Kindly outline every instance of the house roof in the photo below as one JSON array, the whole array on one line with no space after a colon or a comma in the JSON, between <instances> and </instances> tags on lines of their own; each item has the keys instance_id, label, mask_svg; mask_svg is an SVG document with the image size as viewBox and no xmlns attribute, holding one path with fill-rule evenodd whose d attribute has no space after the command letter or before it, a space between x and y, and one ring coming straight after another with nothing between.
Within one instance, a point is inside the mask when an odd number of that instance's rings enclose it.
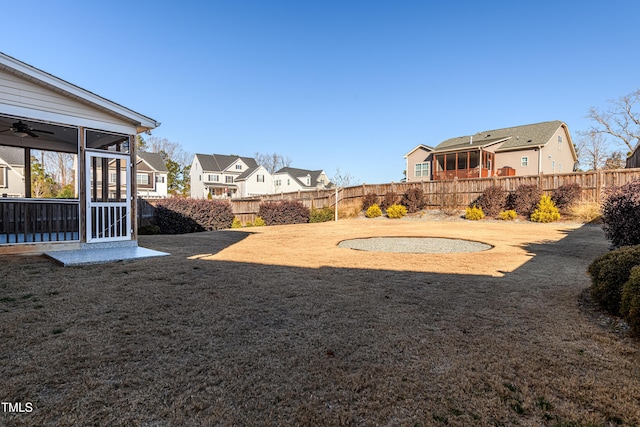
<instances>
[{"instance_id":1,"label":"house roof","mask_svg":"<svg viewBox=\"0 0 640 427\"><path fill-rule=\"evenodd\" d=\"M163 172L168 173L168 170L160 153L146 152L138 152L137 154L139 158L146 162L150 167L154 169L158 172Z\"/></svg>"},{"instance_id":2,"label":"house roof","mask_svg":"<svg viewBox=\"0 0 640 427\"><path fill-rule=\"evenodd\" d=\"M419 149L423 149L427 151L434 151L434 148L423 144L420 144L417 146L409 152L404 156L405 158L409 156L413 153Z\"/></svg>"},{"instance_id":3,"label":"house roof","mask_svg":"<svg viewBox=\"0 0 640 427\"><path fill-rule=\"evenodd\" d=\"M249 169L256 168L258 165L254 158L231 155L213 154L210 155L206 154L195 154L203 170L209 172L222 172L226 170L235 162L239 159L245 163Z\"/></svg>"},{"instance_id":4,"label":"house roof","mask_svg":"<svg viewBox=\"0 0 640 427\"><path fill-rule=\"evenodd\" d=\"M564 123L558 120L545 122L479 132L473 135L464 136L448 139L436 146L436 151L456 151L472 147L484 147L503 142L496 152L541 146L547 144L553 135Z\"/></svg>"},{"instance_id":5,"label":"house roof","mask_svg":"<svg viewBox=\"0 0 640 427\"><path fill-rule=\"evenodd\" d=\"M284 167L275 172L275 174L288 174L292 177L296 179L303 187L315 187L318 185L318 181L321 175L325 171L321 170L310 170L295 168L288 167ZM306 177L308 174L311 178L310 185L308 185L301 181L300 178Z\"/></svg>"},{"instance_id":6,"label":"house roof","mask_svg":"<svg viewBox=\"0 0 640 427\"><path fill-rule=\"evenodd\" d=\"M0 146L0 160L11 166L17 166L24 167L24 149L15 147L4 146Z\"/></svg>"},{"instance_id":7,"label":"house roof","mask_svg":"<svg viewBox=\"0 0 640 427\"><path fill-rule=\"evenodd\" d=\"M135 125L138 133L144 132L158 127L160 123L150 118L66 81L5 54L0 51L0 69L4 70L17 76L82 103L96 109L107 112L126 121Z\"/></svg>"},{"instance_id":8,"label":"house roof","mask_svg":"<svg viewBox=\"0 0 640 427\"><path fill-rule=\"evenodd\" d=\"M257 166L255 167L246 169L246 170L237 177L236 176L235 181L240 181L245 180L251 176L254 172L258 171L261 167L262 166Z\"/></svg>"}]
</instances>

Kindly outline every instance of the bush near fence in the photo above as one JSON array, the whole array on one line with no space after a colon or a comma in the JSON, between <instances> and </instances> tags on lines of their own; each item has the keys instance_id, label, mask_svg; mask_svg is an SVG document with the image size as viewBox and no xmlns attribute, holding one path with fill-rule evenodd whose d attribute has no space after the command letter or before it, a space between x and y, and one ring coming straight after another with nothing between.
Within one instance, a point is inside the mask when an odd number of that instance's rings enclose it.
<instances>
[{"instance_id":1,"label":"bush near fence","mask_svg":"<svg viewBox=\"0 0 640 427\"><path fill-rule=\"evenodd\" d=\"M401 197L410 188L420 188L424 195L425 209L456 209L463 210L479 197L489 187L498 186L511 193L523 185L534 185L541 189L543 194L552 196L554 191L563 185L576 184L580 186L581 192L578 202L593 203L600 204L603 199L603 191L608 188L622 185L640 177L640 168L634 169L607 170L561 174L463 179L400 183L374 184L366 184L338 189L338 206L362 206L366 196L372 199L374 194L382 201L388 193L395 193ZM260 202L271 200L297 200L310 209L328 207L335 207L336 189L321 190L265 195L259 198L231 200L234 214L244 221L252 221L257 214Z\"/></svg>"},{"instance_id":2,"label":"bush near fence","mask_svg":"<svg viewBox=\"0 0 640 427\"><path fill-rule=\"evenodd\" d=\"M479 197L491 186L498 186L511 193L522 185L537 185L545 195L550 195L561 186L575 183L581 187L581 193L578 202L595 203L600 204L604 198L603 193L605 189L623 185L640 177L640 168L632 169L608 170L563 174L462 179L402 183L366 184L338 189L339 207L350 206L361 207L365 198L369 194L375 195L382 201L386 194L392 192L402 195L410 188L418 187L422 189L424 196L425 209L456 209L463 210ZM259 209L260 203L264 201L287 200L297 200L309 209L335 207L336 189L283 193L245 199L230 199L233 213L242 223L254 221ZM150 203L156 204L155 200Z\"/></svg>"}]
</instances>

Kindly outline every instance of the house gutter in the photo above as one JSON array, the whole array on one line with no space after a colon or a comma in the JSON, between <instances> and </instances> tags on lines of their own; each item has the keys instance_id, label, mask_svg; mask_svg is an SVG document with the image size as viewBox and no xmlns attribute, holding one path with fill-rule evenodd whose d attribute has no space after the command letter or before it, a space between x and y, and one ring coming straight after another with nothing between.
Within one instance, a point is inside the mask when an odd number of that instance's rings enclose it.
<instances>
[{"instance_id":1,"label":"house gutter","mask_svg":"<svg viewBox=\"0 0 640 427\"><path fill-rule=\"evenodd\" d=\"M542 146L538 146L538 151L539 155L538 162L538 174L542 174L542 150L543 146L541 145Z\"/></svg>"}]
</instances>

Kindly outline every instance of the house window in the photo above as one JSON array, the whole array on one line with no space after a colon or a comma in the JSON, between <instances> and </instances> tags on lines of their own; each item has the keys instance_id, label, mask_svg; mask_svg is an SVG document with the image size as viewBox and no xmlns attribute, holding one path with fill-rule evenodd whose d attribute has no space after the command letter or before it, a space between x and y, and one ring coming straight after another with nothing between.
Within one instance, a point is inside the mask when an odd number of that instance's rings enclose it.
<instances>
[{"instance_id":1,"label":"house window","mask_svg":"<svg viewBox=\"0 0 640 427\"><path fill-rule=\"evenodd\" d=\"M521 166L524 167L528 166L528 157L526 156L522 157L521 158Z\"/></svg>"},{"instance_id":2,"label":"house window","mask_svg":"<svg viewBox=\"0 0 640 427\"><path fill-rule=\"evenodd\" d=\"M426 162L428 163L419 163L415 165L415 176L418 177L429 177L430 175L430 163Z\"/></svg>"},{"instance_id":3,"label":"house window","mask_svg":"<svg viewBox=\"0 0 640 427\"><path fill-rule=\"evenodd\" d=\"M117 175L116 173L110 173L109 176L109 183L116 183Z\"/></svg>"},{"instance_id":4,"label":"house window","mask_svg":"<svg viewBox=\"0 0 640 427\"><path fill-rule=\"evenodd\" d=\"M0 167L0 188L5 188L7 187L6 183L7 169L6 167Z\"/></svg>"},{"instance_id":5,"label":"house window","mask_svg":"<svg viewBox=\"0 0 640 427\"><path fill-rule=\"evenodd\" d=\"M235 167L236 170L242 170L242 165L240 164L236 164Z\"/></svg>"},{"instance_id":6,"label":"house window","mask_svg":"<svg viewBox=\"0 0 640 427\"><path fill-rule=\"evenodd\" d=\"M287 185L290 185L290 179L287 179Z\"/></svg>"},{"instance_id":7,"label":"house window","mask_svg":"<svg viewBox=\"0 0 640 427\"><path fill-rule=\"evenodd\" d=\"M145 174L137 174L137 184L140 185L148 185L149 183L149 175ZM115 181L115 174L113 174L114 176L114 183Z\"/></svg>"},{"instance_id":8,"label":"house window","mask_svg":"<svg viewBox=\"0 0 640 427\"><path fill-rule=\"evenodd\" d=\"M257 182L265 182L265 176L263 175L257 175Z\"/></svg>"},{"instance_id":9,"label":"house window","mask_svg":"<svg viewBox=\"0 0 640 427\"><path fill-rule=\"evenodd\" d=\"M209 175L208 177L208 181L211 182L219 182L219 175Z\"/></svg>"},{"instance_id":10,"label":"house window","mask_svg":"<svg viewBox=\"0 0 640 427\"><path fill-rule=\"evenodd\" d=\"M561 172L562 172L562 163L558 163L558 171Z\"/></svg>"},{"instance_id":11,"label":"house window","mask_svg":"<svg viewBox=\"0 0 640 427\"><path fill-rule=\"evenodd\" d=\"M225 176L225 182L227 183L231 183L235 182L233 180L233 176Z\"/></svg>"},{"instance_id":12,"label":"house window","mask_svg":"<svg viewBox=\"0 0 640 427\"><path fill-rule=\"evenodd\" d=\"M558 136L558 149L561 150L562 148L562 136Z\"/></svg>"},{"instance_id":13,"label":"house window","mask_svg":"<svg viewBox=\"0 0 640 427\"><path fill-rule=\"evenodd\" d=\"M281 181L282 180L278 179L274 181L274 185L277 186L281 186Z\"/></svg>"},{"instance_id":14,"label":"house window","mask_svg":"<svg viewBox=\"0 0 640 427\"><path fill-rule=\"evenodd\" d=\"M462 170L467 169L467 153L465 152L461 152L463 153L458 153L457 166L457 170Z\"/></svg>"},{"instance_id":15,"label":"house window","mask_svg":"<svg viewBox=\"0 0 640 427\"><path fill-rule=\"evenodd\" d=\"M306 179L306 185L309 186L310 186L310 179L308 176Z\"/></svg>"},{"instance_id":16,"label":"house window","mask_svg":"<svg viewBox=\"0 0 640 427\"><path fill-rule=\"evenodd\" d=\"M160 175L156 175L156 182L159 183L164 183L165 181L165 177Z\"/></svg>"}]
</instances>

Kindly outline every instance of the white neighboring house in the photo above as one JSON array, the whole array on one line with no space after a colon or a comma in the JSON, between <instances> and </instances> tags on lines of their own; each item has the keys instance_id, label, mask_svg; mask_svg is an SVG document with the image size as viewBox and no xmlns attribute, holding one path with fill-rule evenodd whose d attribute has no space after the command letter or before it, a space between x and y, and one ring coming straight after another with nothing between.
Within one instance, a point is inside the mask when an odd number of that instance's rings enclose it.
<instances>
[{"instance_id":1,"label":"white neighboring house","mask_svg":"<svg viewBox=\"0 0 640 427\"><path fill-rule=\"evenodd\" d=\"M248 169L243 173L235 178L235 182L238 186L240 197L244 198L274 193L273 192L274 186L273 177L263 166L259 165L258 167Z\"/></svg>"},{"instance_id":2,"label":"white neighboring house","mask_svg":"<svg viewBox=\"0 0 640 427\"><path fill-rule=\"evenodd\" d=\"M273 175L274 189L274 193L283 193L301 191L309 191L319 189L326 189L332 186L327 176L323 170L314 170L316 171L288 167L284 167L277 171Z\"/></svg>"},{"instance_id":3,"label":"white neighboring house","mask_svg":"<svg viewBox=\"0 0 640 427\"><path fill-rule=\"evenodd\" d=\"M224 198L228 197L237 198L242 197L239 184L235 180L247 172L258 168L258 165L254 158L231 155L212 154L210 155L204 154L195 154L190 171L191 189L191 198L207 198L210 193L213 198ZM254 193L253 188L254 182L245 181L246 186L245 191L249 193ZM263 183L258 183L256 177L255 184L261 187Z\"/></svg>"},{"instance_id":4,"label":"white neighboring house","mask_svg":"<svg viewBox=\"0 0 640 427\"><path fill-rule=\"evenodd\" d=\"M0 197L25 197L24 168L24 149L20 148L5 146L0 146Z\"/></svg>"},{"instance_id":5,"label":"white neighboring house","mask_svg":"<svg viewBox=\"0 0 640 427\"><path fill-rule=\"evenodd\" d=\"M166 198L168 195L168 170L160 153L140 152L137 155L137 193L138 197L147 198Z\"/></svg>"}]
</instances>

